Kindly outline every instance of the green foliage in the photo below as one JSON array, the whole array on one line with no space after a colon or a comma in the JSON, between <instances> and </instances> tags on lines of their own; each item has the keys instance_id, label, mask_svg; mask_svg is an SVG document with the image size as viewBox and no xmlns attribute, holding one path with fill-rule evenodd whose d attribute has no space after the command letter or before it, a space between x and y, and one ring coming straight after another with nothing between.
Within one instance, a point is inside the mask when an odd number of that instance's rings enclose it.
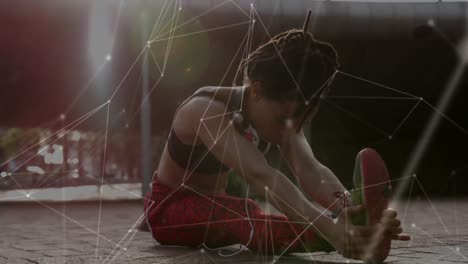
<instances>
[{"instance_id":1,"label":"green foliage","mask_svg":"<svg viewBox=\"0 0 468 264\"><path fill-rule=\"evenodd\" d=\"M30 129L12 128L7 130L6 134L0 137L0 147L4 152L5 157L9 157L17 153L23 148L30 145L37 143L40 139L41 129L36 128Z\"/></svg>"}]
</instances>

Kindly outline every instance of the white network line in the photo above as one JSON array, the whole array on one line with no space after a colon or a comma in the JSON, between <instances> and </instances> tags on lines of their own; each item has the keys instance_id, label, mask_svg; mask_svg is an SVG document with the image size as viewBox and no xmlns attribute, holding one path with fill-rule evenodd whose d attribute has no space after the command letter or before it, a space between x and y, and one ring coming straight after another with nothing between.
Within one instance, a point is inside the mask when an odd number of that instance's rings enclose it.
<instances>
[{"instance_id":1,"label":"white network line","mask_svg":"<svg viewBox=\"0 0 468 264\"><path fill-rule=\"evenodd\" d=\"M101 176L101 180L103 180L105 174L106 166L107 143L108 134L109 122L110 104L111 103L107 104L106 122L105 135L103 156L102 167ZM95 258L95 259L96 264L98 259L99 245L99 237L101 220L102 204L103 189L103 185L101 183L100 187L99 196L99 210L98 214L97 233L96 241Z\"/></svg>"}]
</instances>

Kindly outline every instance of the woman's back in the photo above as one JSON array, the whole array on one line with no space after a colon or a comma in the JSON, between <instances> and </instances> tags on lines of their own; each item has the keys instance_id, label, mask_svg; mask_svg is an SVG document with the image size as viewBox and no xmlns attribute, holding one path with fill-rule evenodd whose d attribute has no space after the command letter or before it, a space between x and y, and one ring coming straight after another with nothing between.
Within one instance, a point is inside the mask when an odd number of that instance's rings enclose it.
<instances>
[{"instance_id":1,"label":"woman's back","mask_svg":"<svg viewBox=\"0 0 468 264\"><path fill-rule=\"evenodd\" d=\"M240 112L243 98L243 87L204 87L199 89L182 103L176 111L169 136L160 161L158 171L159 179L162 183L172 187L179 186L185 177L186 184L206 193L215 194L224 194L227 183L227 174L229 167L212 155L209 150L201 141L198 136L199 130L204 128L202 119L219 119L221 125L221 119L232 120L234 114ZM193 113L204 113L207 104L212 108L216 108L226 114L219 116L197 116ZM268 146L265 142L261 141L263 144L262 148L265 150ZM218 135L213 135L213 140L223 132L219 130ZM246 132L239 128L242 133Z\"/></svg>"}]
</instances>

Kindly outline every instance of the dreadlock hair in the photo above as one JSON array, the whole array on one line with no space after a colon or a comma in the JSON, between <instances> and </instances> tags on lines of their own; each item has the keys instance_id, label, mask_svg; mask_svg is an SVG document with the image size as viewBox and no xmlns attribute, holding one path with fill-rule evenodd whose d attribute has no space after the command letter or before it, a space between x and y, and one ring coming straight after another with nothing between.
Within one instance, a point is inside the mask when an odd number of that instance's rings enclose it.
<instances>
[{"instance_id":1,"label":"dreadlock hair","mask_svg":"<svg viewBox=\"0 0 468 264\"><path fill-rule=\"evenodd\" d=\"M329 44L315 39L313 35L305 30L301 29L291 29L275 36L268 42L260 46L245 59L241 61L238 72L244 71L244 82L253 81L261 81L261 94L268 98L275 100L286 100L290 99L299 100L304 103L302 110L309 104L309 100L316 95L317 90L323 86L335 73L339 65L337 53L333 47Z\"/></svg>"}]
</instances>

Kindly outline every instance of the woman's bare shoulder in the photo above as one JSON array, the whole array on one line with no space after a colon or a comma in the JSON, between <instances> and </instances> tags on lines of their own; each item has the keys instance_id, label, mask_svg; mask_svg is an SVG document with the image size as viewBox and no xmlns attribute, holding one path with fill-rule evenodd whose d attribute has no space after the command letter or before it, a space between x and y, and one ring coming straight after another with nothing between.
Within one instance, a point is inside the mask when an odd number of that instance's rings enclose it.
<instances>
[{"instance_id":1,"label":"woman's bare shoulder","mask_svg":"<svg viewBox=\"0 0 468 264\"><path fill-rule=\"evenodd\" d=\"M195 126L196 128L200 120L200 119L212 117L214 113L215 114L221 114L225 112L226 108L226 105L223 101L214 99L214 94L218 87L209 86L205 86L200 88L195 91L193 95L184 104L184 105L179 108L174 118L174 126L181 126L182 123L186 125L190 124L191 127ZM195 94L200 92L210 92L204 96L193 96Z\"/></svg>"}]
</instances>

